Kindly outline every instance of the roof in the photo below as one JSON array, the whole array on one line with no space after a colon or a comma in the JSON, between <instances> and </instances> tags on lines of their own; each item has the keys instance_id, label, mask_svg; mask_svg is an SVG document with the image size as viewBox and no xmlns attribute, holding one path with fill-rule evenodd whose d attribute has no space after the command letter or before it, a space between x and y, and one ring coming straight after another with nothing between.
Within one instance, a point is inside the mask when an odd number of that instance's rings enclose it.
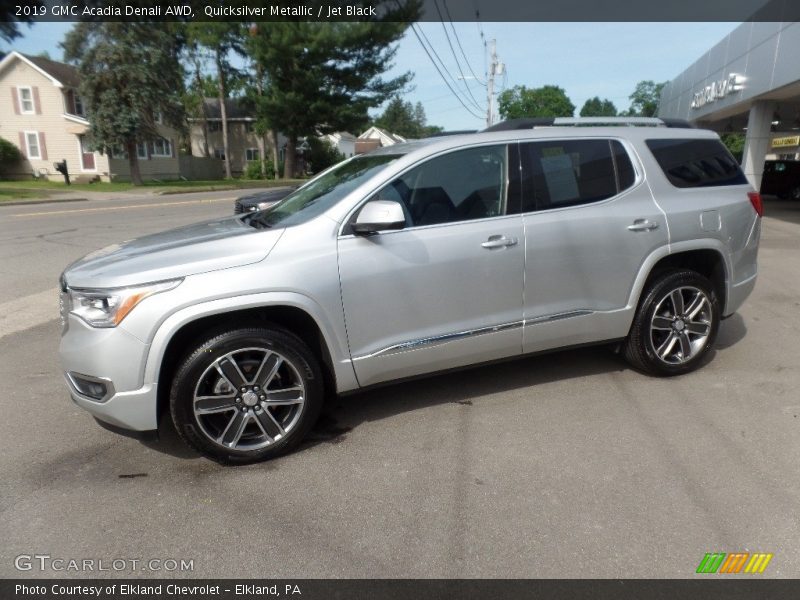
<instances>
[{"instance_id":1,"label":"roof","mask_svg":"<svg viewBox=\"0 0 800 600\"><path fill-rule=\"evenodd\" d=\"M226 112L228 120L256 120L254 115L247 105L246 101L239 98L229 98L225 100ZM204 107L206 119L215 120L221 120L221 112L218 98L204 98Z\"/></svg>"},{"instance_id":2,"label":"roof","mask_svg":"<svg viewBox=\"0 0 800 600\"><path fill-rule=\"evenodd\" d=\"M62 62L52 60L44 57L27 55L14 51L12 51L0 61L0 70L14 60L21 60L36 70L49 79L57 87L78 87L80 80L80 76L76 67Z\"/></svg>"},{"instance_id":3,"label":"roof","mask_svg":"<svg viewBox=\"0 0 800 600\"><path fill-rule=\"evenodd\" d=\"M358 139L369 139L370 134L376 133L380 136L388 139L394 143L402 143L407 141L405 138L399 135L391 133L381 128L374 126L372 126L358 136Z\"/></svg>"},{"instance_id":4,"label":"roof","mask_svg":"<svg viewBox=\"0 0 800 600\"><path fill-rule=\"evenodd\" d=\"M38 56L22 55L35 65L65 86L72 87L78 87L80 80L80 76L77 68L71 65L61 62L55 61L44 57Z\"/></svg>"}]
</instances>

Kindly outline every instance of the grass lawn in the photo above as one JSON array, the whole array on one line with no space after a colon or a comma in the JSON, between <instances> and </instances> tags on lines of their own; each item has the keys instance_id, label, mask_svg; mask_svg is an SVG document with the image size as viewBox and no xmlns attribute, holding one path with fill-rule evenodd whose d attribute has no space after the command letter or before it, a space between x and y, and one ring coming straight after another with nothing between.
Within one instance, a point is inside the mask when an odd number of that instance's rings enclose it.
<instances>
[{"instance_id":1,"label":"grass lawn","mask_svg":"<svg viewBox=\"0 0 800 600\"><path fill-rule=\"evenodd\" d=\"M99 192L133 192L137 191L170 194L194 192L255 188L278 187L299 184L306 180L298 179L264 180L208 180L186 181L181 180L156 182L148 181L142 186L135 186L128 182L103 182L75 184L68 186L62 182L56 182L32 180L16 181L0 181L0 202L13 200L46 198L53 194L61 192L78 192L82 191Z\"/></svg>"},{"instance_id":2,"label":"grass lawn","mask_svg":"<svg viewBox=\"0 0 800 600\"><path fill-rule=\"evenodd\" d=\"M11 201L31 199L41 199L50 195L45 191L33 191L21 189L16 189L4 186L0 183L0 203Z\"/></svg>"}]
</instances>

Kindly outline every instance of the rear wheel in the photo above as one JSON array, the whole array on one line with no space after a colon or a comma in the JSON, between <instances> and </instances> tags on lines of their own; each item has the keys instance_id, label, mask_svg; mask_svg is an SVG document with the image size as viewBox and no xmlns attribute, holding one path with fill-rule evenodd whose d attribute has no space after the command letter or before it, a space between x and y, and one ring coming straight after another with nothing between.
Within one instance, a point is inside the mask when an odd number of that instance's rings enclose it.
<instances>
[{"instance_id":1,"label":"rear wheel","mask_svg":"<svg viewBox=\"0 0 800 600\"><path fill-rule=\"evenodd\" d=\"M716 292L708 279L693 271L683 270L662 274L649 285L638 308L630 333L624 344L624 356L636 368L650 374L664 376L683 374L696 369L715 341L720 321L720 307Z\"/></svg>"},{"instance_id":2,"label":"rear wheel","mask_svg":"<svg viewBox=\"0 0 800 600\"><path fill-rule=\"evenodd\" d=\"M176 373L171 390L170 403L171 414L178 433L187 443L206 456L219 462L245 464L275 457L296 447L317 419L323 402L323 387L321 371L315 357L304 343L290 332L277 328L235 329L213 337L198 345L186 358Z\"/></svg>"}]
</instances>

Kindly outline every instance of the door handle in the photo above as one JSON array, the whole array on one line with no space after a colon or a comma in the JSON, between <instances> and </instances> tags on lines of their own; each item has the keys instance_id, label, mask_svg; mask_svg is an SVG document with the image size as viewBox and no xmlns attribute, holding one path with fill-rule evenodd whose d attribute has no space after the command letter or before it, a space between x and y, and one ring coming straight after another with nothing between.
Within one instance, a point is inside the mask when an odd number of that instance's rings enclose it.
<instances>
[{"instance_id":1,"label":"door handle","mask_svg":"<svg viewBox=\"0 0 800 600\"><path fill-rule=\"evenodd\" d=\"M481 246L486 249L494 249L515 246L518 242L517 238L513 237L508 238L502 235L493 235L488 238L488 240L482 243Z\"/></svg>"},{"instance_id":2,"label":"door handle","mask_svg":"<svg viewBox=\"0 0 800 600\"><path fill-rule=\"evenodd\" d=\"M628 226L627 229L634 232L651 231L657 229L660 225L656 222L652 222L646 219L636 219L633 224Z\"/></svg>"}]
</instances>

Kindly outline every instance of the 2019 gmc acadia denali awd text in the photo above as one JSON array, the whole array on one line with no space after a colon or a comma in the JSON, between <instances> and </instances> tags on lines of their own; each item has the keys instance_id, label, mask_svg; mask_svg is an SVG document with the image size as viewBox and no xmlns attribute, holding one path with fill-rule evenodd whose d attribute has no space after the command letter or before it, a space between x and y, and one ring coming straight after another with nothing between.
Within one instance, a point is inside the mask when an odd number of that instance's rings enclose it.
<instances>
[{"instance_id":1,"label":"2019 gmc acadia denali awd text","mask_svg":"<svg viewBox=\"0 0 800 600\"><path fill-rule=\"evenodd\" d=\"M245 463L277 456L298 444L318 418L325 395L446 369L581 344L621 341L624 356L639 370L654 375L678 375L695 369L713 344L721 319L736 311L755 286L762 203L715 133L648 121L642 126L560 126L532 127L530 123L504 123L498 130L395 145L343 161L267 210L184 227L102 249L69 266L61 277L63 332L60 351L71 398L106 425L142 433L157 429L160 415L170 415L182 439L205 455L220 462Z\"/></svg>"}]
</instances>

